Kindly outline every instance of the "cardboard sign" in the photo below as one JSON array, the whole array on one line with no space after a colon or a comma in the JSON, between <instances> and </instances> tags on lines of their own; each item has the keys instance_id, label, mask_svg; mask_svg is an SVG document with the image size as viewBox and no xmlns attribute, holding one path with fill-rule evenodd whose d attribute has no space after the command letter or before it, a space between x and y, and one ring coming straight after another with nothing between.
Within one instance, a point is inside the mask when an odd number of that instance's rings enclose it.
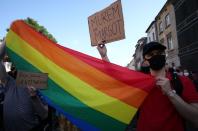
<instances>
[{"instance_id":1,"label":"cardboard sign","mask_svg":"<svg viewBox=\"0 0 198 131\"><path fill-rule=\"evenodd\" d=\"M47 87L48 74L46 73L35 73L22 71L18 71L17 73L16 84L20 86L25 86L30 85L38 89L46 89Z\"/></svg>"},{"instance_id":2,"label":"cardboard sign","mask_svg":"<svg viewBox=\"0 0 198 131\"><path fill-rule=\"evenodd\" d=\"M108 7L99 12L96 13L91 16L88 17L89 31L90 32L91 44L92 46L96 46L100 43L99 42L103 41L103 44L111 42L118 40L124 39L125 37L124 25L122 9L121 2L121 0L119 0L113 3Z\"/></svg>"}]
</instances>

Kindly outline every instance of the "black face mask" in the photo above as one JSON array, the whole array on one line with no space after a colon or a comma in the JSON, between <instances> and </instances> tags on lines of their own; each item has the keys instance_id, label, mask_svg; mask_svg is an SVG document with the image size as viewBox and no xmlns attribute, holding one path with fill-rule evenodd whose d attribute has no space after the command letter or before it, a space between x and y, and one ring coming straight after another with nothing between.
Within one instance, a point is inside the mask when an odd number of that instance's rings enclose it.
<instances>
[{"instance_id":1,"label":"black face mask","mask_svg":"<svg viewBox=\"0 0 198 131\"><path fill-rule=\"evenodd\" d=\"M153 70L158 70L162 69L165 65L166 59L165 60L165 55L156 55L154 56L150 59L148 60L150 65L150 68Z\"/></svg>"},{"instance_id":2,"label":"black face mask","mask_svg":"<svg viewBox=\"0 0 198 131\"><path fill-rule=\"evenodd\" d=\"M140 71L146 74L149 74L150 72L150 67L148 66L141 66L141 67Z\"/></svg>"}]
</instances>

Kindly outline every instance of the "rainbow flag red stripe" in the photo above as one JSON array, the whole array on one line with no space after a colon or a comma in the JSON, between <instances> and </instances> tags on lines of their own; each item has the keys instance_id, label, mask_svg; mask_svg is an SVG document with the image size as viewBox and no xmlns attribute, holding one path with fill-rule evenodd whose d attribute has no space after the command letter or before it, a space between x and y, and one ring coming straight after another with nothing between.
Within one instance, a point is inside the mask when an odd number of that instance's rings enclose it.
<instances>
[{"instance_id":1,"label":"rainbow flag red stripe","mask_svg":"<svg viewBox=\"0 0 198 131\"><path fill-rule=\"evenodd\" d=\"M76 51L61 46L51 41L41 34L37 32L21 20L19 20L12 23L12 24L6 38L6 45L8 54L12 61L16 66L18 70L47 73L49 74L48 89L40 91L48 103L66 116L71 121L83 130L124 130L131 120L141 104L144 100L153 86L154 82L152 77L138 72L132 71L126 68L107 62L101 60Z\"/></svg>"}]
</instances>

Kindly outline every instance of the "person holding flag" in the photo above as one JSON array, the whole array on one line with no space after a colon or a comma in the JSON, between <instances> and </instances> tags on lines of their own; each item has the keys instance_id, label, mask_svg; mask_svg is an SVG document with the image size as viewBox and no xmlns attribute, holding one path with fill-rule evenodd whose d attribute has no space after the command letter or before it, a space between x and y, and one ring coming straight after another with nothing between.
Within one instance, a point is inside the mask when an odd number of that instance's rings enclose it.
<instances>
[{"instance_id":1,"label":"person holding flag","mask_svg":"<svg viewBox=\"0 0 198 131\"><path fill-rule=\"evenodd\" d=\"M0 115L4 118L0 118L4 121L0 121L1 122L3 122L3 128L1 125L0 129L4 131L30 131L35 129L40 124L40 120L44 120L47 116L48 114L48 110L47 106L45 106L37 95L35 88L32 86L20 86L16 85L15 79L8 75L8 74L2 61L2 60L5 55L5 45L6 47L5 40L0 46L0 80L1 100L0 98L2 105L2 115Z\"/></svg>"},{"instance_id":2,"label":"person holding flag","mask_svg":"<svg viewBox=\"0 0 198 131\"><path fill-rule=\"evenodd\" d=\"M198 128L198 94L195 89L195 86L190 79L184 76L177 76L177 74L171 73L166 72L165 67L166 59L165 55L165 51L166 47L161 44L157 42L150 42L143 47L143 54L144 62L149 65L150 71L150 75L154 77L156 81L156 86L152 89L150 93L145 100L139 110L139 116L137 126L137 131L185 131L185 120L191 123ZM108 61L109 63L109 59L107 55L107 50L105 45L100 44L97 48L103 60Z\"/></svg>"}]
</instances>

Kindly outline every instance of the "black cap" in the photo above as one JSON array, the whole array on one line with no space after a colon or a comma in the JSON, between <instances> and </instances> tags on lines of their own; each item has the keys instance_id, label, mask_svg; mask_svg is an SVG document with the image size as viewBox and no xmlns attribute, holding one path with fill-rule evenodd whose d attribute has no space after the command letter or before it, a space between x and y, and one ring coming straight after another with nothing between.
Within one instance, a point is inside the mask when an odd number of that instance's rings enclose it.
<instances>
[{"instance_id":1,"label":"black cap","mask_svg":"<svg viewBox=\"0 0 198 131\"><path fill-rule=\"evenodd\" d=\"M166 47L158 42L151 42L149 43L144 45L143 50L143 57L149 52L156 49L163 50L163 52L166 48Z\"/></svg>"}]
</instances>

